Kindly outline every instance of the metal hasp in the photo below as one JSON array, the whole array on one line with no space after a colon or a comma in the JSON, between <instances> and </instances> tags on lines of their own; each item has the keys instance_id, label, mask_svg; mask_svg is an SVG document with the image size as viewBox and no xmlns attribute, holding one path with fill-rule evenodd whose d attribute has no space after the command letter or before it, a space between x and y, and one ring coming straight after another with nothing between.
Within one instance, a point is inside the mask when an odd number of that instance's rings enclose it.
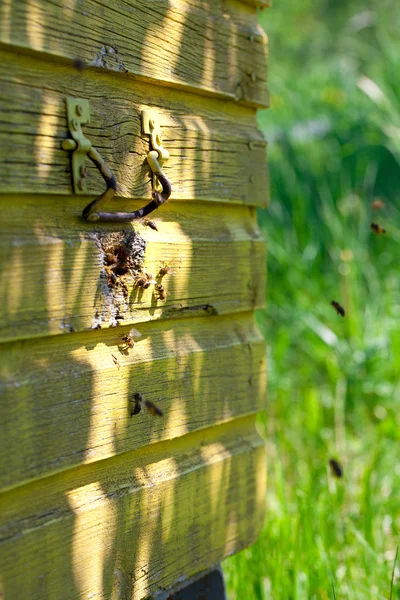
<instances>
[{"instance_id":1,"label":"metal hasp","mask_svg":"<svg viewBox=\"0 0 400 600\"><path fill-rule=\"evenodd\" d=\"M90 117L89 101L82 99L66 98L68 126L72 139L63 140L62 147L64 150L73 152L71 160L73 189L75 194L86 194L86 183L85 179L86 175L85 160L88 153L92 148L92 144L83 134L81 125L89 123Z\"/></svg>"},{"instance_id":2,"label":"metal hasp","mask_svg":"<svg viewBox=\"0 0 400 600\"><path fill-rule=\"evenodd\" d=\"M106 184L106 190L83 210L83 218L90 220L99 220L96 218L90 219L95 206L112 199L116 191L116 180L111 170L91 143L84 135L82 131L82 124L88 124L90 117L89 100L72 98L68 97L66 101L68 126L72 139L63 140L62 148L67 151L72 151L72 171L73 189L76 194L87 194L85 178L86 174L85 159L87 155L99 170Z\"/></svg>"},{"instance_id":3,"label":"metal hasp","mask_svg":"<svg viewBox=\"0 0 400 600\"><path fill-rule=\"evenodd\" d=\"M163 174L162 169L164 163L169 157L169 152L162 146L161 129L157 112L153 109L150 109L142 111L142 125L143 133L150 136L150 142L153 150L149 152L147 159L150 166L153 172L153 189L160 192L162 188L162 186L159 180L159 174Z\"/></svg>"},{"instance_id":4,"label":"metal hasp","mask_svg":"<svg viewBox=\"0 0 400 600\"><path fill-rule=\"evenodd\" d=\"M72 169L73 189L76 194L82 194L87 193L85 180L86 174L85 159L87 155L99 170L107 186L106 191L91 202L84 209L82 215L85 220L93 222L97 221L120 222L143 218L155 210L168 199L171 193L171 185L162 170L162 164L170 155L161 145L161 136L157 116L150 111L143 112L152 113L152 117L146 120L146 129L151 137L152 150L148 153L147 159L153 174L153 185L152 200L142 208L132 212L99 212L100 206L105 202L112 199L117 189L115 177L106 163L82 132L82 124L87 124L90 118L89 101L84 99L66 98L68 125L72 139L63 140L62 148L67 151L72 151Z\"/></svg>"}]
</instances>

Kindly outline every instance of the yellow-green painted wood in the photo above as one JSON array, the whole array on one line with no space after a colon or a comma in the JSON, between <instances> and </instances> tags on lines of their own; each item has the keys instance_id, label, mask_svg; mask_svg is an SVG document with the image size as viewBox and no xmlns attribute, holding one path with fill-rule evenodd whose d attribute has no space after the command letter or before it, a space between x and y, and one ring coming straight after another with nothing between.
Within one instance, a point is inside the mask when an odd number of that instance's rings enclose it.
<instances>
[{"instance_id":1,"label":"yellow-green painted wood","mask_svg":"<svg viewBox=\"0 0 400 600\"><path fill-rule=\"evenodd\" d=\"M2 91L2 101L0 109L0 176L4 192L71 194L70 153L61 149L61 143L68 135L65 100L69 95L90 100L91 123L83 128L84 134L99 151L115 174L118 186L117 195L121 197L149 198L151 194L151 179L146 158L149 150L149 138L141 133L141 111L147 107L158 110L162 131L163 142L170 155L164 171L172 183L171 201L186 199L221 201L265 206L268 200L268 177L265 162L265 142L257 127L254 111L222 101L148 85L101 71L78 72L71 66L35 60L30 57L0 51L0 84ZM104 182L96 168L88 162L87 188L94 197L105 190Z\"/></svg>"},{"instance_id":2,"label":"yellow-green painted wood","mask_svg":"<svg viewBox=\"0 0 400 600\"><path fill-rule=\"evenodd\" d=\"M99 323L103 328L115 324L115 315L121 316L125 325L151 320L200 314L223 314L263 307L265 296L265 243L258 229L254 209L238 205L232 206L215 203L166 203L153 215L158 231L154 231L139 221L123 225L86 223L81 217L81 211L88 199L80 197L0 195L0 209L2 216L2 233L0 240L0 340L22 339L36 336L65 334L71 331L87 330ZM134 229L147 243L144 259L146 271L156 277L163 261L170 264L171 272L161 279L167 294L166 300L157 300L154 284L148 290L139 290L130 274L123 278L128 288L108 286L104 253L99 241L112 232L123 231L127 234ZM130 202L131 208L140 204Z\"/></svg>"},{"instance_id":3,"label":"yellow-green painted wood","mask_svg":"<svg viewBox=\"0 0 400 600\"><path fill-rule=\"evenodd\" d=\"M249 417L136 451L129 452L91 465L86 465L23 487L0 496L0 530L2 534L0 545L0 562L2 566L0 589L6 599L47 599L67 600L78 598L139 600L205 569L255 540L262 525L265 501L265 455L262 443L254 428L254 417Z\"/></svg>"},{"instance_id":4,"label":"yellow-green painted wood","mask_svg":"<svg viewBox=\"0 0 400 600\"><path fill-rule=\"evenodd\" d=\"M265 106L269 103L266 82L267 70L267 39L257 21L256 12L252 9L224 0L205 2L201 0L158 0L149 4L144 0L129 2L118 0L108 3L99 3L94 0L86 0L84 4L78 5L60 0L20 0L16 3L10 0L2 3L0 25L0 43L27 49L56 58L73 60L81 68L85 65L114 71L125 77L130 74L147 81L156 81L163 85L183 87L200 93L217 94L235 101L247 102L257 106Z\"/></svg>"},{"instance_id":5,"label":"yellow-green painted wood","mask_svg":"<svg viewBox=\"0 0 400 600\"><path fill-rule=\"evenodd\" d=\"M255 329L252 313L239 316L193 318L167 322L142 324L137 330L143 335L128 352L119 349L122 334L128 331L126 327L88 332L0 345L0 408L2 417L0 423L0 490L81 464L93 462L146 445L178 437L192 431L214 425L263 410L266 390L265 342ZM132 400L135 393L141 393L145 399L154 401L164 413L163 418L153 416L144 409L131 417Z\"/></svg>"},{"instance_id":6,"label":"yellow-green painted wood","mask_svg":"<svg viewBox=\"0 0 400 600\"><path fill-rule=\"evenodd\" d=\"M139 600L191 577L254 541L263 521L265 486L265 450L255 428L256 413L264 408L266 377L265 343L255 327L253 311L265 303L265 246L256 223L255 207L267 205L268 195L265 142L257 127L254 107L267 104L266 75L267 41L256 23L256 8L267 4L267 0L172 0L101 3L91 0L84 3L36 0L4 1L0 8L0 163L2 223L0 229L0 598L68 600L75 598ZM88 196L72 195L69 155L60 148L68 134L65 105L66 96L89 99L92 119L83 132L114 170L119 191L109 210L135 210L151 196L151 179L146 159L150 141L141 134L140 111L151 107L159 112L164 144L171 156L164 169L172 184L172 199L153 214L158 232L137 223L99 225L82 222L81 211L105 187L97 170L88 164ZM139 234L147 244L143 264L155 276L163 261L172 261L170 273L163 278L167 300L156 300L153 287L140 294L128 280L126 291L108 288L101 239L124 232ZM138 392L164 410L163 418L150 415L145 409L131 417L132 396ZM131 350L121 349L122 337L133 325L142 333ZM109 327L121 315L120 327Z\"/></svg>"}]
</instances>

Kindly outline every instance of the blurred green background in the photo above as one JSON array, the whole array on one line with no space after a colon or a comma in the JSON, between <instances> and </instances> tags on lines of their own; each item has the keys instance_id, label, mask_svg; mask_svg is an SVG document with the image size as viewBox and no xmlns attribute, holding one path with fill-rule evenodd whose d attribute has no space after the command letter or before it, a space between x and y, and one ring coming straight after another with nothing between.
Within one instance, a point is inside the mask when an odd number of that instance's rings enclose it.
<instances>
[{"instance_id":1,"label":"blurred green background","mask_svg":"<svg viewBox=\"0 0 400 600\"><path fill-rule=\"evenodd\" d=\"M400 30L400 2L392 0L365 3L357 0L277 1L271 9L260 13L260 22L269 36L271 108L259 114L259 124L268 140L271 181L271 207L258 215L268 246L267 310L259 315L259 325L265 336L269 361L269 392L267 413L259 420L259 431L266 441L268 456L267 514L264 528L257 544L224 562L229 600L376 599L400 599L400 559L394 569L400 526ZM343 464L344 476L339 480L330 473L328 462L333 456ZM343 320L330 305L331 300L338 300L347 311ZM387 229L387 234L377 236L370 229L371 220Z\"/></svg>"}]
</instances>

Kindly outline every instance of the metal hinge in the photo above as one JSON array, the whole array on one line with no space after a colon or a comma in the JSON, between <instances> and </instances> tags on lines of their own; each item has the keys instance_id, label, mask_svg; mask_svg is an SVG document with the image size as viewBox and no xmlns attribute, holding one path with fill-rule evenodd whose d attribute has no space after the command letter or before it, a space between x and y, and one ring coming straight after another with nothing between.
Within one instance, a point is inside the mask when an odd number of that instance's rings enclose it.
<instances>
[{"instance_id":1,"label":"metal hinge","mask_svg":"<svg viewBox=\"0 0 400 600\"><path fill-rule=\"evenodd\" d=\"M152 150L147 154L147 159L153 174L153 187L152 200L142 208L132 212L99 212L100 205L113 198L117 188L116 180L111 170L91 143L83 134L82 125L87 124L90 118L89 102L85 99L68 98L66 99L68 126L72 139L63 140L62 148L67 151L72 151L72 173L73 189L76 194L87 194L85 180L86 174L85 159L87 155L100 172L106 184L106 190L99 196L84 208L82 215L85 220L92 221L129 221L146 216L156 209L168 199L171 193L171 185L162 170L162 164L169 157L169 153L162 147L160 128L157 114L153 111L144 111L146 118L143 122L145 130L151 137Z\"/></svg>"}]
</instances>

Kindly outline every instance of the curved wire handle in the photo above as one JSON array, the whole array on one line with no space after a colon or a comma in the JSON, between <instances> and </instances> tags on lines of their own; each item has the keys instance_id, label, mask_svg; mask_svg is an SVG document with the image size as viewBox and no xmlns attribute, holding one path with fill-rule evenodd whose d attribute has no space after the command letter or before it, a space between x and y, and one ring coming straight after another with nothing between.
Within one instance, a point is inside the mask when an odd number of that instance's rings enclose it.
<instances>
[{"instance_id":1,"label":"curved wire handle","mask_svg":"<svg viewBox=\"0 0 400 600\"><path fill-rule=\"evenodd\" d=\"M111 170L96 150L93 148L88 152L88 156L99 170L107 185L106 191L84 208L82 215L84 219L91 222L98 221L109 221L120 222L143 218L155 210L162 204L167 201L171 194L171 185L168 179L165 175L159 163L159 152L154 150L149 152L147 156L147 160L154 175L156 175L162 187L161 193L154 189L152 193L152 200L145 206L133 212L98 212L97 209L106 201L112 199L116 191L116 180Z\"/></svg>"}]
</instances>

